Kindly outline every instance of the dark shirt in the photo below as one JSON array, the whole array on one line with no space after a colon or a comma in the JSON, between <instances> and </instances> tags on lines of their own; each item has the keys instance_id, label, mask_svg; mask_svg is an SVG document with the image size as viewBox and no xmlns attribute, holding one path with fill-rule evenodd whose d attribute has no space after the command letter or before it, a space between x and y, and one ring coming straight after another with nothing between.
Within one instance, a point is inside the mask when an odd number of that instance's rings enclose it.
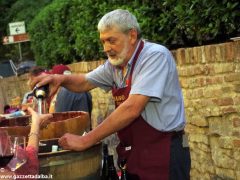
<instances>
[{"instance_id":1,"label":"dark shirt","mask_svg":"<svg viewBox=\"0 0 240 180\"><path fill-rule=\"evenodd\" d=\"M59 112L74 111L82 111L89 112L90 116L91 115L92 107L92 97L90 93L88 92L81 93L77 93L70 91L63 87L62 86L57 95L55 107L55 112Z\"/></svg>"}]
</instances>

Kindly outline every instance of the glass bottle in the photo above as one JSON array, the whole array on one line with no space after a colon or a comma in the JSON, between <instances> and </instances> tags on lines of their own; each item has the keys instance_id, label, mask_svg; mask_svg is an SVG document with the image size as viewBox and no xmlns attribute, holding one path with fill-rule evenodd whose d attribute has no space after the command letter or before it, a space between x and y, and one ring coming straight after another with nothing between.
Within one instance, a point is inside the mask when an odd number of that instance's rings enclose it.
<instances>
[{"instance_id":1,"label":"glass bottle","mask_svg":"<svg viewBox=\"0 0 240 180\"><path fill-rule=\"evenodd\" d=\"M126 166L126 160L125 159L121 161L119 165L119 166L121 170L121 175L120 180L127 180L128 179L127 175Z\"/></svg>"},{"instance_id":2,"label":"glass bottle","mask_svg":"<svg viewBox=\"0 0 240 180\"><path fill-rule=\"evenodd\" d=\"M107 144L103 144L103 161L101 175L101 180L107 180L108 176L108 158L109 154L108 150L108 146Z\"/></svg>"},{"instance_id":3,"label":"glass bottle","mask_svg":"<svg viewBox=\"0 0 240 180\"><path fill-rule=\"evenodd\" d=\"M116 169L114 165L113 155L109 155L108 158L108 176L107 180L119 180L119 177L118 177Z\"/></svg>"},{"instance_id":4,"label":"glass bottle","mask_svg":"<svg viewBox=\"0 0 240 180\"><path fill-rule=\"evenodd\" d=\"M34 96L38 99L43 99L47 97L49 89L49 86L48 85L44 85L44 86L34 88L33 92Z\"/></svg>"},{"instance_id":5,"label":"glass bottle","mask_svg":"<svg viewBox=\"0 0 240 180\"><path fill-rule=\"evenodd\" d=\"M34 88L33 93L37 100L38 113L40 114L45 113L46 113L47 109L46 104L46 99L48 95L49 89L49 85L45 85L43 86Z\"/></svg>"}]
</instances>

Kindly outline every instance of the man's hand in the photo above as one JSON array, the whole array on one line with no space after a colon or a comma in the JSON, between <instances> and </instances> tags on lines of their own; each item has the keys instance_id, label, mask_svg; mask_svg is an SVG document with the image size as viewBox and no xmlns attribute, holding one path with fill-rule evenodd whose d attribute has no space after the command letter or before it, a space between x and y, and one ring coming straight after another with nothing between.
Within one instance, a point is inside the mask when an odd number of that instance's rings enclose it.
<instances>
[{"instance_id":1,"label":"man's hand","mask_svg":"<svg viewBox=\"0 0 240 180\"><path fill-rule=\"evenodd\" d=\"M36 87L41 87L41 86L49 84L49 97L50 97L56 93L62 82L63 76L64 75L58 75L46 74L42 74L38 76L33 78L32 79L29 83L32 90L33 89Z\"/></svg>"},{"instance_id":2,"label":"man's hand","mask_svg":"<svg viewBox=\"0 0 240 180\"><path fill-rule=\"evenodd\" d=\"M60 138L58 142L60 146L64 149L78 151L82 151L90 147L91 145L87 143L86 144L85 136L80 136L68 133L65 134Z\"/></svg>"}]
</instances>

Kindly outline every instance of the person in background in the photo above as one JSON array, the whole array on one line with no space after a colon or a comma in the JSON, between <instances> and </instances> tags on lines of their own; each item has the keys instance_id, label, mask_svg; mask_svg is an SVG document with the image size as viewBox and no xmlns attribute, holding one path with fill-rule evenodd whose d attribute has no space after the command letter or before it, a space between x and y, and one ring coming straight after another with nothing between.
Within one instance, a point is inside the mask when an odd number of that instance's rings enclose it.
<instances>
[{"instance_id":1,"label":"person in background","mask_svg":"<svg viewBox=\"0 0 240 180\"><path fill-rule=\"evenodd\" d=\"M33 101L32 91L28 91L30 92L26 92L23 97L22 102L22 104L26 104L34 102Z\"/></svg>"},{"instance_id":2,"label":"person in background","mask_svg":"<svg viewBox=\"0 0 240 180\"><path fill-rule=\"evenodd\" d=\"M18 108L14 108L7 104L7 105L4 106L4 114L10 114L15 112L19 110Z\"/></svg>"},{"instance_id":3,"label":"person in background","mask_svg":"<svg viewBox=\"0 0 240 180\"><path fill-rule=\"evenodd\" d=\"M51 103L49 112L57 112L76 111L83 111L88 112L91 116L92 106L92 97L90 93L88 92L78 93L70 91L67 89L63 87L60 87L55 95L52 100ZM71 71L69 67L65 65L61 64L60 64L52 67L51 74L59 74L70 75L71 73Z\"/></svg>"},{"instance_id":4,"label":"person in background","mask_svg":"<svg viewBox=\"0 0 240 180\"><path fill-rule=\"evenodd\" d=\"M28 141L27 145L26 150L22 150L21 153L25 153L25 155L27 158L27 162L14 172L10 171L11 170L7 168L2 172L0 172L0 174L3 178L3 175L10 177L10 176L19 175L37 175L39 172L38 150L39 146L39 133L40 129L45 127L50 123L50 119L54 116L51 114L46 114L40 115L31 108L29 107L28 107L24 109L28 112L27 113L31 115L32 119L31 127L30 132L28 137ZM17 178L19 179L23 179L25 180L29 178ZM8 179L12 179L14 178L10 178Z\"/></svg>"},{"instance_id":5,"label":"person in background","mask_svg":"<svg viewBox=\"0 0 240 180\"><path fill-rule=\"evenodd\" d=\"M164 46L144 40L141 36L141 30L137 21L136 17L127 10L117 9L106 14L101 18L98 24L98 30L100 34L100 41L102 42L104 51L107 55L108 59L105 63L94 70L86 74L40 76L32 82L32 87L50 84L52 94L61 86L76 92L84 92L99 87L108 91L111 89L116 108L105 120L90 132L82 136L67 133L59 139L59 144L62 148L79 151L85 150L111 134L117 132L120 140L117 150L119 162L125 159L127 172L130 179L177 180L186 180L190 179L190 171L191 163L189 147L186 142L186 137L184 132L184 128L186 124L183 97L179 82L175 61L170 51Z\"/></svg>"}]
</instances>

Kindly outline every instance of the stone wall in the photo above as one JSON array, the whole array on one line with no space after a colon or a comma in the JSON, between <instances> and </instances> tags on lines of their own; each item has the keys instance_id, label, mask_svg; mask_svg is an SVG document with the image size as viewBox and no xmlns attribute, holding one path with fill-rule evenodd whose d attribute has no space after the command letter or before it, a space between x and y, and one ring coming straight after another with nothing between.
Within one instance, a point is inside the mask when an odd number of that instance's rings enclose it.
<instances>
[{"instance_id":1,"label":"stone wall","mask_svg":"<svg viewBox=\"0 0 240 180\"><path fill-rule=\"evenodd\" d=\"M192 164L191 175L192 180L224 179L229 180L240 180L240 101L240 41L190 48L180 49L173 51L173 55L175 56L181 85L183 90L185 105L185 109L187 121L186 131L189 136L189 143L191 151ZM92 121L94 128L99 123L110 113L114 110L113 102L110 93L106 93L98 88L91 91L93 98L93 110ZM8 103L17 96L21 97L28 89L26 85L26 74L25 76L6 78L0 81L0 100ZM76 74L80 72L85 73L90 71L105 61L94 61L92 62L82 62L69 65ZM116 145L117 139L115 135L105 140L113 147ZM116 152L111 148L112 153Z\"/></svg>"},{"instance_id":2,"label":"stone wall","mask_svg":"<svg viewBox=\"0 0 240 180\"><path fill-rule=\"evenodd\" d=\"M177 65L181 83L183 89L185 104L185 109L187 120L187 124L186 131L188 132L191 151L192 165L192 169L191 173L192 179L240 179L240 106L240 41L220 44L175 50L173 53L177 60Z\"/></svg>"},{"instance_id":3,"label":"stone wall","mask_svg":"<svg viewBox=\"0 0 240 180\"><path fill-rule=\"evenodd\" d=\"M13 76L6 78L0 79L0 106L3 106L7 104L16 105L18 105L21 98L25 93L25 92L29 91L29 88L27 84L27 76L26 74L18 77L17 76ZM1 114L3 110L1 108L0 112Z\"/></svg>"}]
</instances>

